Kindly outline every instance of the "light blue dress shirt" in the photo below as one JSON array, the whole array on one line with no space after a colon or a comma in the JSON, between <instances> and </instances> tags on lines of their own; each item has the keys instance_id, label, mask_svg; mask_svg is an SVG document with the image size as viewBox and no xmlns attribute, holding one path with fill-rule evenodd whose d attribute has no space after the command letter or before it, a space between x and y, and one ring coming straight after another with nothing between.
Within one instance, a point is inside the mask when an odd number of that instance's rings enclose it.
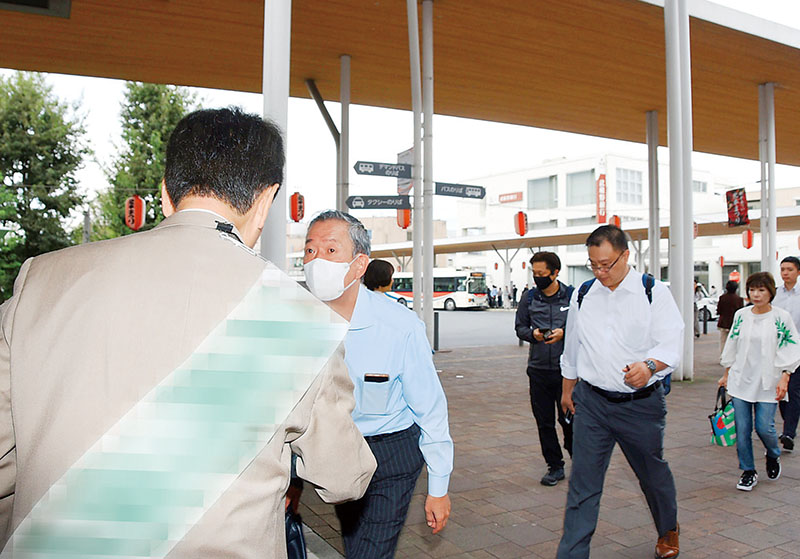
<instances>
[{"instance_id":1,"label":"light blue dress shirt","mask_svg":"<svg viewBox=\"0 0 800 559\"><path fill-rule=\"evenodd\" d=\"M449 480L453 465L453 443L449 433L447 401L432 360L432 354L423 323L413 312L382 294L371 292L361 284L348 332L345 338L345 359L354 386L355 408L352 415L355 423L365 436L370 436L401 431L416 423L421 431L419 446L428 468L428 494L434 497L444 496L448 491ZM365 382L365 375L388 375L387 382Z\"/></svg>"},{"instance_id":2,"label":"light blue dress shirt","mask_svg":"<svg viewBox=\"0 0 800 559\"><path fill-rule=\"evenodd\" d=\"M796 326L800 325L800 282L796 282L792 289L787 289L784 285L777 287L775 296L772 302L773 305L789 312Z\"/></svg>"}]
</instances>

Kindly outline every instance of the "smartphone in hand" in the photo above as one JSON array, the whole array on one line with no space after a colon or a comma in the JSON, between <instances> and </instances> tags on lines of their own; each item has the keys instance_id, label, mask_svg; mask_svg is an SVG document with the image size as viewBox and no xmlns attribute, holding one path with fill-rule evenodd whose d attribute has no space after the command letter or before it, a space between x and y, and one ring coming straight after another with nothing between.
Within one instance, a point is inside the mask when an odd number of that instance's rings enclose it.
<instances>
[{"instance_id":1,"label":"smartphone in hand","mask_svg":"<svg viewBox=\"0 0 800 559\"><path fill-rule=\"evenodd\" d=\"M565 421L567 424L571 424L574 416L573 412L571 410L567 410L565 413Z\"/></svg>"},{"instance_id":2,"label":"smartphone in hand","mask_svg":"<svg viewBox=\"0 0 800 559\"><path fill-rule=\"evenodd\" d=\"M548 340L553 335L553 331L550 329L540 329L540 334L543 336L544 340Z\"/></svg>"}]
</instances>

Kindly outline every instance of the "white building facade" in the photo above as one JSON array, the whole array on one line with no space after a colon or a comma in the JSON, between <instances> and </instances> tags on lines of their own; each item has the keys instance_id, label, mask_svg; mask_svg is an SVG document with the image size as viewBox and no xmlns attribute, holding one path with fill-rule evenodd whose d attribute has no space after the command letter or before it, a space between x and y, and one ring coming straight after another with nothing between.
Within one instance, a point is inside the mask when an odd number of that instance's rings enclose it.
<instances>
[{"instance_id":1,"label":"white building facade","mask_svg":"<svg viewBox=\"0 0 800 559\"><path fill-rule=\"evenodd\" d=\"M649 206L647 160L611 154L590 157L547 161L537 167L469 180L470 184L482 185L488 190L484 200L461 200L454 218L448 221L449 236L514 234L514 216L520 211L527 213L529 237L541 231L599 224L598 215L605 211L607 223L615 215L620 217L623 230L626 223L648 221ZM760 270L761 235L755 234L751 249L744 249L741 233L746 227L738 227L734 235L696 238L694 242L695 276L707 287L722 289L731 272L739 272L742 282L750 273ZM740 187L732 181L716 178L709 172L695 168L692 184L694 213L696 223L720 221L726 213L725 191ZM505 262L515 251L503 252L499 255L493 252L462 253L449 256L447 265L487 272L487 284L504 285ZM587 253L583 245L540 248L558 253L562 262L561 282L576 285L593 276L586 267ZM520 288L530 282L528 261L535 250L522 249L510 264L510 280ZM667 161L659 166L659 200L661 225L669 223L669 169ZM779 258L798 254L798 232L777 234ZM800 205L800 188L781 188L780 181L777 186L778 208ZM669 280L668 240L662 239L660 249L661 279ZM641 262L647 262L648 242L631 245L631 264L637 266L637 250L642 250ZM747 194L751 209L760 209L760 188L749 188ZM605 182L605 207L598 203L598 193Z\"/></svg>"}]
</instances>

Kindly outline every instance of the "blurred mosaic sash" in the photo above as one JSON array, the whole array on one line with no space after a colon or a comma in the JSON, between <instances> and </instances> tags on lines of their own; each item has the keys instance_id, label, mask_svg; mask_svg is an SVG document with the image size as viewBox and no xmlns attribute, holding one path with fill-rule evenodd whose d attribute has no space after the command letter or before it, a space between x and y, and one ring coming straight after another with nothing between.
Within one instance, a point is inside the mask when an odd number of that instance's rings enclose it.
<instances>
[{"instance_id":1,"label":"blurred mosaic sash","mask_svg":"<svg viewBox=\"0 0 800 559\"><path fill-rule=\"evenodd\" d=\"M268 262L259 280L224 321L217 326L187 360L157 385L76 462L48 491L19 526L0 557L18 559L107 559L164 557L180 541L265 446L312 383L346 334L347 323Z\"/></svg>"}]
</instances>

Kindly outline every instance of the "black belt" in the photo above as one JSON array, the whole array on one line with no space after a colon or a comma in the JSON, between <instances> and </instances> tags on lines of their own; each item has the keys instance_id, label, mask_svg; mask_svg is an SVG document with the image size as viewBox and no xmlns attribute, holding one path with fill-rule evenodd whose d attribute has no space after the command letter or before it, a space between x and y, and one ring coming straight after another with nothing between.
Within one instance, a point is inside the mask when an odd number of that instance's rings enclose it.
<instances>
[{"instance_id":1,"label":"black belt","mask_svg":"<svg viewBox=\"0 0 800 559\"><path fill-rule=\"evenodd\" d=\"M409 427L400 431L368 436L364 436L364 439L368 442L372 442L383 441L395 438L400 438L404 436L413 435L413 433L408 432L417 427L415 423Z\"/></svg>"},{"instance_id":2,"label":"black belt","mask_svg":"<svg viewBox=\"0 0 800 559\"><path fill-rule=\"evenodd\" d=\"M605 398L612 403L617 403L628 402L649 397L657 388L661 386L661 381L659 380L654 383L638 391L628 393L607 391L588 383L587 384L592 390Z\"/></svg>"}]
</instances>

